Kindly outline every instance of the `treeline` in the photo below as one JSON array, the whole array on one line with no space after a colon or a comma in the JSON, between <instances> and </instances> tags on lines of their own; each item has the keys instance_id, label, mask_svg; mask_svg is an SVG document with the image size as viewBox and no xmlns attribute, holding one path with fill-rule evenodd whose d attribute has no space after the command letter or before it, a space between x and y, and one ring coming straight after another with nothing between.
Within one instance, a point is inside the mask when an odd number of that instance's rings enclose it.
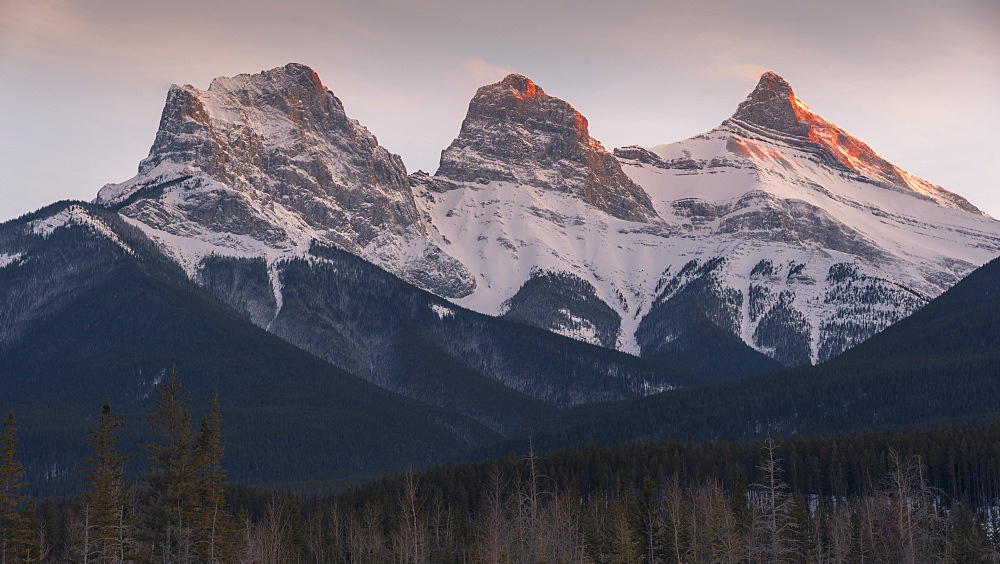
<instances>
[{"instance_id":1,"label":"treeline","mask_svg":"<svg viewBox=\"0 0 1000 564\"><path fill-rule=\"evenodd\" d=\"M158 387L155 409L147 419L159 440L142 447L150 469L132 481L125 472L129 457L118 450L117 437L125 423L106 400L96 427L88 429L88 455L80 463L82 496L34 501L20 495L23 474L17 461L14 416L9 414L0 442L0 562L687 562L796 561L800 562L921 561L1000 562L1000 420L989 425L759 441L755 443L674 441L584 448L432 468L424 472L389 477L317 500L225 483L219 402L192 430L188 396L173 375Z\"/></svg>"},{"instance_id":2,"label":"treeline","mask_svg":"<svg viewBox=\"0 0 1000 564\"><path fill-rule=\"evenodd\" d=\"M768 440L757 445L757 460L752 481L739 474L731 487L706 472L696 475L641 476L638 488L623 477L633 472L623 468L612 486L591 491L561 483L561 478L546 474L547 458L529 457L439 469L419 475L408 473L315 502L259 494L255 507L267 536L255 540L274 549L279 561L324 562L675 562L1000 562L1000 517L995 506L976 508L931 486L922 457L889 451L886 472L872 476L864 490L847 496L823 496L793 491L785 479L787 444Z\"/></svg>"},{"instance_id":3,"label":"treeline","mask_svg":"<svg viewBox=\"0 0 1000 564\"><path fill-rule=\"evenodd\" d=\"M750 443L676 441L596 447L433 468L421 473L389 477L313 502L246 489L235 491L234 505L268 531L267 546L275 547L282 560L310 562L534 562L551 561L638 562L689 562L797 561L802 562L925 561L1000 562L1000 516L995 488L1000 460L1000 421L984 427L861 433L850 435Z\"/></svg>"},{"instance_id":4,"label":"treeline","mask_svg":"<svg viewBox=\"0 0 1000 564\"><path fill-rule=\"evenodd\" d=\"M779 439L784 477L792 494L837 498L862 495L893 468L892 452L903 458L919 457L929 485L949 499L962 500L964 504L977 509L1000 504L1000 419L983 426L946 426L927 429L869 430L848 434ZM741 475L752 481L759 480L758 470L765 441L748 442L722 441L697 442L690 439L658 442L622 443L606 447L593 446L549 452L536 461L537 470L554 489L589 496L598 491L639 490L647 476L660 483L674 476L686 485L713 478L730 491ZM442 496L460 511L474 510L493 469L522 481L528 480L528 468L519 457L509 454L501 459L457 465L448 464L430 468L421 475L422 493L427 497ZM367 499L393 500L401 489L400 477L383 479L341 494L342 501L357 504Z\"/></svg>"}]
</instances>

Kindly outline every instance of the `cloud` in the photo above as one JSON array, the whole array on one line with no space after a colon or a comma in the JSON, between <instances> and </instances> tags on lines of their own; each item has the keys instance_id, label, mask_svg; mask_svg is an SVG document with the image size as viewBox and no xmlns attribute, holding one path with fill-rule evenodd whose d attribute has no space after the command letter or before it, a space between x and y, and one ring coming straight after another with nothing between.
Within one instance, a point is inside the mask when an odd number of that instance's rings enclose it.
<instances>
[{"instance_id":1,"label":"cloud","mask_svg":"<svg viewBox=\"0 0 1000 564\"><path fill-rule=\"evenodd\" d=\"M13 0L6 5L3 13L4 17L0 21L0 29L6 39L5 44L9 47L16 45L26 50L53 43L72 48L87 48L96 40L100 40L100 34L90 28L84 20L72 6L57 0L40 0L36 1Z\"/></svg>"},{"instance_id":2,"label":"cloud","mask_svg":"<svg viewBox=\"0 0 1000 564\"><path fill-rule=\"evenodd\" d=\"M487 62L480 58L474 58L463 61L463 69L480 83L485 84L499 81L512 72L509 67L498 66Z\"/></svg>"}]
</instances>

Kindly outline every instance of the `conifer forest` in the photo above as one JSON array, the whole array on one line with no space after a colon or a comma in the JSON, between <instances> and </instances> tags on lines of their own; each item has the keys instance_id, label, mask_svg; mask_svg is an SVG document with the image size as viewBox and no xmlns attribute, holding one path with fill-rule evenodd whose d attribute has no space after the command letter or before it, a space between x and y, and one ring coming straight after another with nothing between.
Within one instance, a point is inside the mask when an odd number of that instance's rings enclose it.
<instances>
[{"instance_id":1,"label":"conifer forest","mask_svg":"<svg viewBox=\"0 0 1000 564\"><path fill-rule=\"evenodd\" d=\"M23 471L17 459L17 421L13 411L6 416L0 449L0 562L800 562L997 562L1000 557L1000 423L975 427L942 427L790 439L770 438L752 443L673 441L556 451L540 456L531 451L485 461L445 465L383 478L323 496L227 483L221 434L223 419L218 396L198 425L193 425L181 381L173 374L158 386L156 403L146 422L159 440L142 446L140 453L122 453L118 435L126 423L106 399L87 435L87 456L79 462L82 495L34 499L24 493Z\"/></svg>"}]
</instances>

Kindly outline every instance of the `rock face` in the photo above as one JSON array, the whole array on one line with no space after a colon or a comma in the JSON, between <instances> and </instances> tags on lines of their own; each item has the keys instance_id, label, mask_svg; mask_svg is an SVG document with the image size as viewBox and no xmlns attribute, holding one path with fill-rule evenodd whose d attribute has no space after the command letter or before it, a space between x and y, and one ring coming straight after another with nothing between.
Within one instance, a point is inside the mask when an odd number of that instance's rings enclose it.
<instances>
[{"instance_id":1,"label":"rock face","mask_svg":"<svg viewBox=\"0 0 1000 564\"><path fill-rule=\"evenodd\" d=\"M728 122L767 135L785 135L815 144L824 153L845 168L866 179L931 198L942 205L978 214L983 213L962 197L918 177L912 175L884 159L862 141L811 111L808 106L796 97L790 85L781 76L769 71L762 75L756 88L739 106Z\"/></svg>"},{"instance_id":2,"label":"rock face","mask_svg":"<svg viewBox=\"0 0 1000 564\"><path fill-rule=\"evenodd\" d=\"M159 231L212 244L240 255L302 254L313 239L328 242L373 261L413 283L445 296L458 297L471 291L472 280L459 264L428 243L407 182L407 174L401 159L381 146L369 131L346 115L342 103L322 84L316 73L304 65L292 64L257 74L215 79L206 92L190 86L174 86L169 91L157 135L148 157L140 163L138 176L124 183L103 187L96 202L115 207ZM187 257L189 270L197 269L198 257Z\"/></svg>"},{"instance_id":3,"label":"rock face","mask_svg":"<svg viewBox=\"0 0 1000 564\"><path fill-rule=\"evenodd\" d=\"M595 139L589 135L587 119L566 102L547 94L526 76L511 74L500 82L480 88L472 100L458 137L443 151L437 177L455 182L477 182L483 184L493 181L524 185L570 193L612 216L624 220L650 222L657 216L646 193L625 175L616 159Z\"/></svg>"},{"instance_id":4,"label":"rock face","mask_svg":"<svg viewBox=\"0 0 1000 564\"><path fill-rule=\"evenodd\" d=\"M472 271L477 281L475 292L456 301L477 311L506 316L582 340L686 366L716 379L744 375L735 365L755 372L775 366L823 362L910 313L1000 251L1000 225L960 197L911 175L884 160L863 143L808 109L780 76L768 72L732 116L712 131L671 145L615 149L615 154L630 182L621 181L617 166L590 166L610 157L579 125L586 121L566 103L547 95L530 80L517 74L478 90L457 138L444 152L436 175L411 175L411 184L433 240ZM588 189L590 179L598 179L602 190Z\"/></svg>"},{"instance_id":5,"label":"rock face","mask_svg":"<svg viewBox=\"0 0 1000 564\"><path fill-rule=\"evenodd\" d=\"M625 171L649 192L660 215L669 224L678 226L696 242L682 263L673 259L657 284L654 300L635 335L642 355L660 356L689 329L688 318L678 314L698 303L711 323L786 365L823 362L913 312L1000 251L1000 225L962 198L892 165L859 140L811 111L780 76L768 71L734 114L717 128L687 140L654 148L628 147L616 151Z\"/></svg>"},{"instance_id":6,"label":"rock face","mask_svg":"<svg viewBox=\"0 0 1000 564\"><path fill-rule=\"evenodd\" d=\"M687 366L713 379L744 375L732 365L762 370L775 366L822 362L909 314L1000 251L1000 225L959 196L898 169L856 138L811 111L780 76L768 72L731 117L714 130L681 142L649 148L625 147L610 154L588 133L587 120L569 104L548 94L525 76L513 75L477 91L456 139L443 153L437 173L408 175L400 159L380 146L372 133L347 116L341 103L307 66L292 64L258 74L216 79L206 91L189 86L171 88L154 145L133 179L101 189L97 201L129 217L173 256L190 277L257 323L310 350L320 350L308 312L296 311L296 324L287 324L286 304L297 304L284 282L290 261L319 262L309 251L318 242L355 254L414 285L476 311L534 325L582 341ZM360 353L350 357L357 367L374 366L373 360Z\"/></svg>"},{"instance_id":7,"label":"rock face","mask_svg":"<svg viewBox=\"0 0 1000 564\"><path fill-rule=\"evenodd\" d=\"M499 432L508 433L535 422L556 409L590 401L621 399L691 383L690 376L630 356L577 342L518 323L457 308L442 299L468 296L478 283L465 266L429 238L436 237L416 203L402 162L379 145L374 136L346 115L340 102L308 67L294 64L257 74L216 79L205 92L190 86L171 88L154 145L133 180L101 189L98 200L108 215L123 214L182 266L189 278L240 317L335 366L389 390L470 417ZM613 158L605 152L620 181L632 185ZM593 206L567 190L558 192L593 211ZM22 257L6 251L0 260L13 263ZM605 335L614 344L617 328Z\"/></svg>"}]
</instances>

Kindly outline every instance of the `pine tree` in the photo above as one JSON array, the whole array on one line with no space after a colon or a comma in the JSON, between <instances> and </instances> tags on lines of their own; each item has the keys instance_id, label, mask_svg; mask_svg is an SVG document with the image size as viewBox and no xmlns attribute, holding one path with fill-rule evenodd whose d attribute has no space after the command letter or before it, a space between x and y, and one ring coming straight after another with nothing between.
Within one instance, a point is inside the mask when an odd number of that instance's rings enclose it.
<instances>
[{"instance_id":1,"label":"pine tree","mask_svg":"<svg viewBox=\"0 0 1000 564\"><path fill-rule=\"evenodd\" d=\"M19 527L15 534L17 541L17 559L26 564L40 561L42 557L40 553L40 542L38 533L39 529L37 515L37 509L33 501L29 499L24 509L20 514Z\"/></svg>"},{"instance_id":2,"label":"pine tree","mask_svg":"<svg viewBox=\"0 0 1000 564\"><path fill-rule=\"evenodd\" d=\"M161 437L163 442L143 445L152 466L149 475L149 506L147 512L147 526L152 536L153 552L151 556L157 560L167 562L191 560L192 555L191 538L195 512L196 486L192 456L193 436L190 429L189 396L182 392L181 382L176 376L176 369L172 369L170 376L157 389L156 413L148 414L149 423Z\"/></svg>"},{"instance_id":3,"label":"pine tree","mask_svg":"<svg viewBox=\"0 0 1000 564\"><path fill-rule=\"evenodd\" d=\"M748 497L748 486L745 474L741 471L733 485L730 500L732 511L740 534L745 535L750 531L750 524L752 519L750 503Z\"/></svg>"},{"instance_id":4,"label":"pine tree","mask_svg":"<svg viewBox=\"0 0 1000 564\"><path fill-rule=\"evenodd\" d=\"M642 553L640 543L630 521L630 515L629 500L616 496L610 508L610 562L617 564L624 564L640 561Z\"/></svg>"},{"instance_id":5,"label":"pine tree","mask_svg":"<svg viewBox=\"0 0 1000 564\"><path fill-rule=\"evenodd\" d=\"M31 538L25 538L25 518L16 510L24 497L18 492L28 484L22 481L23 467L16 457L15 447L17 442L14 412L10 411L6 419L3 432L0 436L0 564L15 561L19 556L20 550L26 543L30 543Z\"/></svg>"},{"instance_id":6,"label":"pine tree","mask_svg":"<svg viewBox=\"0 0 1000 564\"><path fill-rule=\"evenodd\" d=\"M634 530L638 531L641 542L641 548L648 562L654 561L658 550L658 540L660 536L659 509L657 486L651 476L645 476L636 506L636 526Z\"/></svg>"},{"instance_id":7,"label":"pine tree","mask_svg":"<svg viewBox=\"0 0 1000 564\"><path fill-rule=\"evenodd\" d=\"M224 487L226 473L221 464L224 451L221 440L221 418L217 392L214 396L210 415L203 417L194 448L194 457L197 502L194 536L196 554L205 562L215 562L228 559L231 551L229 541L233 527L226 505Z\"/></svg>"},{"instance_id":8,"label":"pine tree","mask_svg":"<svg viewBox=\"0 0 1000 564\"><path fill-rule=\"evenodd\" d=\"M105 398L97 429L88 428L87 444L91 454L84 459L78 468L84 475L84 502L90 513L95 541L92 545L97 554L103 561L116 562L124 561L130 548L133 527L129 518L130 511L126 505L127 493L124 481L124 464L128 458L117 450L117 433L124 425L124 416L112 413L110 399Z\"/></svg>"}]
</instances>

